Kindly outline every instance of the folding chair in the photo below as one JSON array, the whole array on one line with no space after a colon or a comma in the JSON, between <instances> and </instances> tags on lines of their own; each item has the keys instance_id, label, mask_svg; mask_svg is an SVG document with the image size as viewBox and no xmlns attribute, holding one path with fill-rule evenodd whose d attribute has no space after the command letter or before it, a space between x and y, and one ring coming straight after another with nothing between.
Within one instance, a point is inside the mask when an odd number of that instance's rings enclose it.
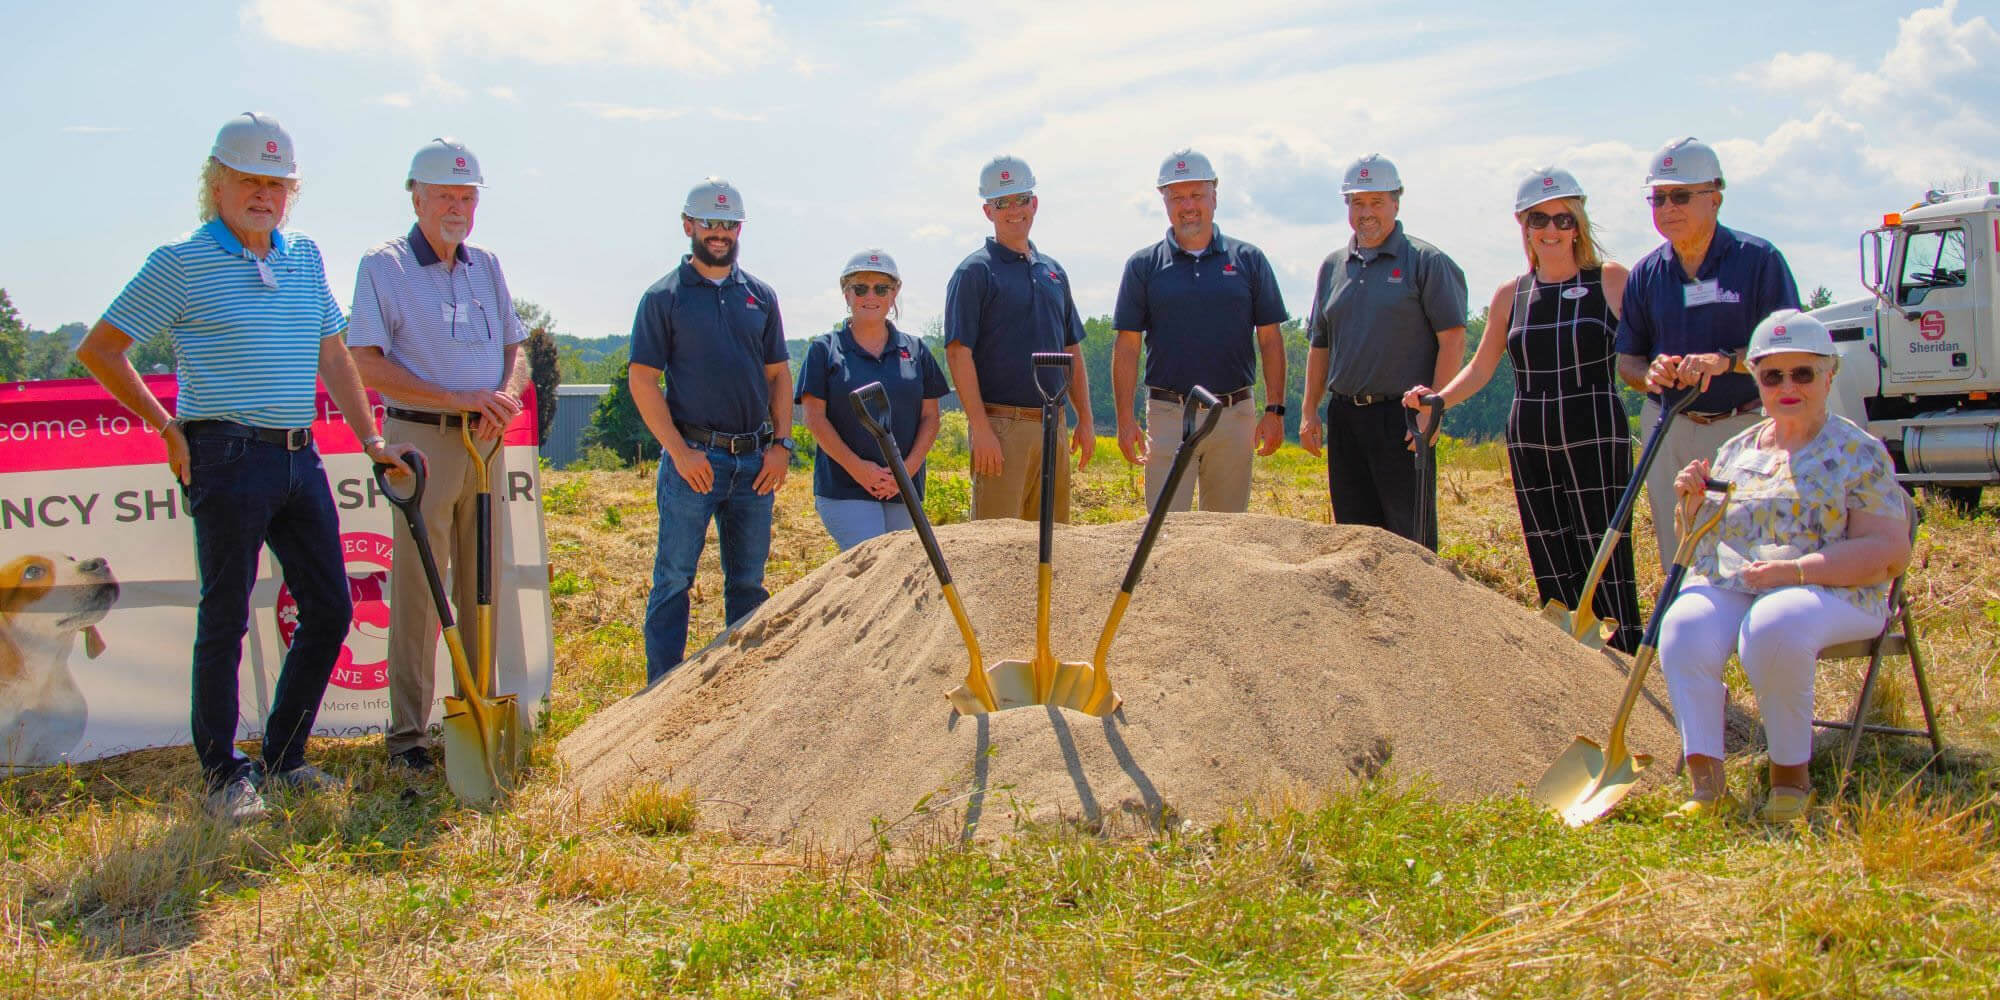
<instances>
[{"instance_id":1,"label":"folding chair","mask_svg":"<svg viewBox=\"0 0 2000 1000\"><path fill-rule=\"evenodd\" d=\"M1814 720L1813 726L1847 731L1842 754L1838 783L1844 787L1864 731L1912 738L1927 737L1932 744L1934 756L1942 753L1943 745L1926 678L1924 660L1914 627L1907 588L1909 568L1892 583L1888 601L1890 610L1881 632L1873 638L1842 643L1821 650L1817 660L1824 661L1866 658L1869 662L1853 712L1846 721ZM1875 682L1885 657L1908 657L1927 728L1919 730L1865 723L1873 699ZM1911 539L1913 543L1922 514L1911 497L1908 504Z\"/></svg>"}]
</instances>

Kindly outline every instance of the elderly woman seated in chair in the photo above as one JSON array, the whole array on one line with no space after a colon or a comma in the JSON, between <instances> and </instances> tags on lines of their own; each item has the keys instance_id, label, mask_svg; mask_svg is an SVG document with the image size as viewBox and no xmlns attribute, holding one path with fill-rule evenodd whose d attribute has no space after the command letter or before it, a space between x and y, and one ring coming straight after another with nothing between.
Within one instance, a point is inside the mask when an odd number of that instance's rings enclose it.
<instances>
[{"instance_id":1,"label":"elderly woman seated in chair","mask_svg":"<svg viewBox=\"0 0 2000 1000\"><path fill-rule=\"evenodd\" d=\"M1791 310L1780 310L1757 326L1744 356L1757 380L1767 419L1724 443L1712 462L1694 461L1679 473L1675 485L1683 497L1699 491L1706 475L1735 484L1734 499L1719 529L1701 544L1683 590L1662 621L1660 654L1692 784L1691 796L1676 813L1682 817L1733 811L1723 769L1724 664L1736 652L1755 692L1768 740L1771 794L1758 815L1772 824L1801 819L1812 806L1810 763L1816 656L1824 646L1875 636L1883 627L1891 583L1907 564L1911 548L1906 500L1885 447L1856 424L1827 410L1831 378L1838 362L1831 337L1822 322Z\"/></svg>"}]
</instances>

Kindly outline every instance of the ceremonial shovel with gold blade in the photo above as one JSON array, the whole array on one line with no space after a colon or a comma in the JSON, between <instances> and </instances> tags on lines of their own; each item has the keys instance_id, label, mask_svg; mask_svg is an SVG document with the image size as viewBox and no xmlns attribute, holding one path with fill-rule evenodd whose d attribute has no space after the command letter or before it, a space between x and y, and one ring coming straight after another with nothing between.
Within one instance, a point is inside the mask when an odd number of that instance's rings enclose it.
<instances>
[{"instance_id":1,"label":"ceremonial shovel with gold blade","mask_svg":"<svg viewBox=\"0 0 2000 1000\"><path fill-rule=\"evenodd\" d=\"M1215 427L1221 411L1214 395L1198 385L1185 403L1181 443L1159 497L1152 510L1098 644L1093 662L1057 661L1051 651L1050 628L1055 461L1060 457L1061 398L1073 360L1071 354L1050 352L1033 355L1037 385L1044 398L1037 594L1037 642L1033 660L1006 660L986 669L973 631L926 516L890 433L890 410L886 392L878 382L856 389L852 404L897 479L899 489L970 655L970 664L965 682L946 696L961 714L975 715L1034 705L1055 705L1099 717L1114 713L1121 703L1110 682L1107 664L1113 638L1164 520L1167 508L1199 442ZM1207 409L1207 419L1196 426L1197 410Z\"/></svg>"}]
</instances>

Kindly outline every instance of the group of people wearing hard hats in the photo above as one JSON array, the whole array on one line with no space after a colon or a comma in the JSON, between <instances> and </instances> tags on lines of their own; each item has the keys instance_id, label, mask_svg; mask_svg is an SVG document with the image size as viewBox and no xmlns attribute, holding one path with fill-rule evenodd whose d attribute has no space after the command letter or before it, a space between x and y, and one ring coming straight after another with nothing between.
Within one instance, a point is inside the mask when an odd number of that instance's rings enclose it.
<instances>
[{"instance_id":1,"label":"group of people wearing hard hats","mask_svg":"<svg viewBox=\"0 0 2000 1000\"><path fill-rule=\"evenodd\" d=\"M193 666L193 734L215 814L239 820L263 814L262 788L332 783L302 752L351 615L335 509L310 433L317 376L372 459L401 468L415 449L430 459L424 518L445 539L444 566L471 562L470 499L480 487L457 447L461 422L490 440L518 414L528 376L521 328L497 257L470 241L483 175L463 143L438 138L416 151L406 180L416 223L362 256L350 317L334 302L316 244L283 226L299 177L290 136L267 114L242 114L223 125L202 171L200 228L155 250L78 348L79 358L117 399L160 432L194 518L201 591ZM1692 385L1701 392L1666 440L1663 472L1649 481L1662 552L1672 552L1672 477L1757 422L1758 383L1742 372L1753 326L1799 300L1784 259L1767 242L1717 225L1724 181L1713 149L1685 138L1655 154L1645 183L1664 244L1629 270L1602 258L1577 179L1554 166L1526 177L1513 207L1529 271L1495 291L1481 345L1461 370L1468 290L1460 267L1397 220L1404 186L1392 161L1372 154L1348 165L1340 186L1353 236L1320 264L1313 299L1301 444L1326 458L1335 521L1383 527L1435 549L1435 524L1419 527L1420 482L1403 413L1441 395L1446 406L1474 395L1509 355L1517 383L1507 449L1540 595L1572 605L1633 462L1614 378L1651 392ZM968 417L973 518L1039 517L1042 401L1029 358L1040 351L1071 354L1072 451L1087 464L1097 439L1082 351L1083 325L1065 268L1029 240L1039 205L1029 164L1003 155L981 169L977 190L993 234L955 268L946 291L944 365L893 321L902 278L893 256L878 247L855 252L836 273L849 316L813 340L794 388L776 292L737 263L747 213L740 191L717 177L695 185L680 212L690 251L639 298L628 374L635 406L664 451L656 483L659 535L644 631L649 682L684 659L691 588L710 522L718 526L726 621L738 622L762 604L774 495L788 472L795 404L815 434L815 507L841 549L909 524L896 481L847 398L860 386L879 382L890 396L893 442L917 490L939 426L939 398L956 391ZM1126 261L1113 315L1116 442L1127 461L1145 465L1146 502L1232 513L1248 509L1252 454L1271 455L1283 441L1286 307L1265 253L1215 226L1217 174L1207 156L1186 148L1164 158L1156 178L1169 229ZM427 771L436 616L428 602L407 526L396 526L387 750L395 766ZM260 765L236 752L237 668L259 550L270 545L299 604L299 621L271 705ZM1223 411L1175 496L1162 497L1184 403L1200 385ZM170 414L129 364L128 348L171 333L181 387ZM1620 545L1596 602L1636 628L1637 598L1629 543ZM1055 461L1054 517L1068 520L1068 463ZM378 429L363 386L382 394L388 424Z\"/></svg>"}]
</instances>

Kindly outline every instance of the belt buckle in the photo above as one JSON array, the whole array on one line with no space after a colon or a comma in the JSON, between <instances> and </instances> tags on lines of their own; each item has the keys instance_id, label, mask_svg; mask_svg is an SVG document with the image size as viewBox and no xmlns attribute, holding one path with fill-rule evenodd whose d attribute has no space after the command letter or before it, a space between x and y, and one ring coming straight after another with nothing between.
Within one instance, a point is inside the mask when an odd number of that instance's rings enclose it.
<instances>
[{"instance_id":1,"label":"belt buckle","mask_svg":"<svg viewBox=\"0 0 2000 1000\"><path fill-rule=\"evenodd\" d=\"M311 446L311 428L290 428L286 430L285 445L288 451L294 451L303 450Z\"/></svg>"}]
</instances>

